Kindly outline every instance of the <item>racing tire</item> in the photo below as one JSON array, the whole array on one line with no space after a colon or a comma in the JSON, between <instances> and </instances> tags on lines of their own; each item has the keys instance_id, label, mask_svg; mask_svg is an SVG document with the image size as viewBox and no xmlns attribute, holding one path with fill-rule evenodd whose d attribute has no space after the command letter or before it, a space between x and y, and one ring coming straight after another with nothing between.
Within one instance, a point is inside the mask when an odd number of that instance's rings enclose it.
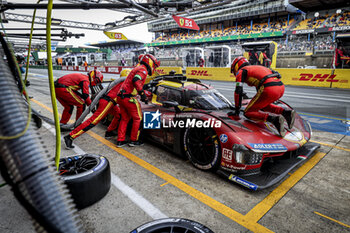
<instances>
[{"instance_id":1,"label":"racing tire","mask_svg":"<svg viewBox=\"0 0 350 233\"><path fill-rule=\"evenodd\" d=\"M67 186L78 209L82 209L91 205L102 199L108 192L110 188L111 184L111 177L110 166L108 160L104 157L99 155L91 154L86 154L63 158L60 160L60 164L59 169L61 178Z\"/></svg>"},{"instance_id":2,"label":"racing tire","mask_svg":"<svg viewBox=\"0 0 350 233\"><path fill-rule=\"evenodd\" d=\"M131 233L214 233L214 232L202 224L191 220L179 218L166 218L164 219L160 219L149 222L142 225L130 232Z\"/></svg>"},{"instance_id":3,"label":"racing tire","mask_svg":"<svg viewBox=\"0 0 350 233\"><path fill-rule=\"evenodd\" d=\"M213 171L217 170L221 160L220 145L218 141L218 137L216 133L213 129L209 128L189 128L185 130L184 139L184 149L188 158L195 167L201 170L209 171Z\"/></svg>"}]
</instances>

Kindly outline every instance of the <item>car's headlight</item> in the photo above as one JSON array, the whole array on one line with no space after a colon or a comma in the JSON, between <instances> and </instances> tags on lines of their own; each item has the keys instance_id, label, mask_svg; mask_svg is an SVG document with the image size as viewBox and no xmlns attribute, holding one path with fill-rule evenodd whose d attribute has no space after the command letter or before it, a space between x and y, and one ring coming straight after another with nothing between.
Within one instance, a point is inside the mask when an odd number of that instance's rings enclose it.
<instances>
[{"instance_id":1,"label":"car's headlight","mask_svg":"<svg viewBox=\"0 0 350 233\"><path fill-rule=\"evenodd\" d=\"M262 153L257 153L250 150L243 145L238 144L234 144L233 148L234 154L235 159L237 163L249 165L259 164L262 161L263 155Z\"/></svg>"}]
</instances>

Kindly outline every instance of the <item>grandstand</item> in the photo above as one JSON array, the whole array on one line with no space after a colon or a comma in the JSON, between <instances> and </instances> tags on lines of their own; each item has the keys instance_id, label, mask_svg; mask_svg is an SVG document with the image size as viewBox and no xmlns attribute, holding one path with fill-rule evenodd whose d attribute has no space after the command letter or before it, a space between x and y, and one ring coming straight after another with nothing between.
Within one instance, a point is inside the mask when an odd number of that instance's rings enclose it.
<instances>
[{"instance_id":1,"label":"grandstand","mask_svg":"<svg viewBox=\"0 0 350 233\"><path fill-rule=\"evenodd\" d=\"M149 31L154 32L155 36L154 40L145 46L155 48L155 53L162 61L162 65L171 65L184 66L184 55L181 50L193 47L199 47L205 50L211 46L229 46L231 50L231 60L236 56L243 54L242 43L252 41L263 41L272 40L278 43L278 67L298 67L306 65L322 68L331 68L333 53L336 46L336 33L350 31L350 9L347 5L347 1L340 0L329 2L313 0L295 0L291 1L277 0L269 1L263 0L255 1L234 1L230 4L202 10L180 16L194 19L200 28L199 32L178 28L177 24L171 19L166 20L162 19L153 21L148 24ZM208 65L209 57L205 51L205 60Z\"/></svg>"},{"instance_id":2,"label":"grandstand","mask_svg":"<svg viewBox=\"0 0 350 233\"><path fill-rule=\"evenodd\" d=\"M104 41L96 44L92 44L92 46L94 46L98 47L102 49L110 49L111 51L108 58L108 63L107 65L130 66L135 65L135 62L137 62L137 56L146 50L144 47L144 43L138 41L132 40L113 40L111 41ZM99 64L97 65L101 65L103 64Z\"/></svg>"}]
</instances>

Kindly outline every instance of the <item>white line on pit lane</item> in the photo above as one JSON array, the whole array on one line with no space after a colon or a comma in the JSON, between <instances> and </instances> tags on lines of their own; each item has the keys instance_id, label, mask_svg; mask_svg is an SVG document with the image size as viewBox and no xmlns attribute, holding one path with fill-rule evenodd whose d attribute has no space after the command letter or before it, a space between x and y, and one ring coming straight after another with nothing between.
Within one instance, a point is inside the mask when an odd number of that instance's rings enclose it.
<instances>
[{"instance_id":1,"label":"white line on pit lane","mask_svg":"<svg viewBox=\"0 0 350 233\"><path fill-rule=\"evenodd\" d=\"M302 98L310 99L327 100L325 101L341 102L350 103L350 100L335 99L333 98L337 96L333 96L333 94L331 98L326 98L318 97L306 96L304 93L302 97L300 95L302 93L298 93L300 94L298 95L284 94L283 96ZM234 91L234 89L224 88L217 88L215 89L223 90L227 90ZM250 91L244 90L244 92L251 93L257 93L254 91ZM349 98L347 97L339 96L337 97L344 98Z\"/></svg>"},{"instance_id":2,"label":"white line on pit lane","mask_svg":"<svg viewBox=\"0 0 350 233\"><path fill-rule=\"evenodd\" d=\"M141 208L144 212L154 219L167 218L169 218L164 214L151 203L147 200L144 198L134 190L128 186L117 176L113 173L111 171L112 184L126 196L135 204ZM45 122L43 122L43 126L47 129L53 134L56 135L55 129ZM75 148L73 149L75 153L80 154L85 154L87 153L80 148L80 147L75 144L74 143ZM61 137L62 142L63 141L63 137ZM63 144L64 146L64 141Z\"/></svg>"}]
</instances>

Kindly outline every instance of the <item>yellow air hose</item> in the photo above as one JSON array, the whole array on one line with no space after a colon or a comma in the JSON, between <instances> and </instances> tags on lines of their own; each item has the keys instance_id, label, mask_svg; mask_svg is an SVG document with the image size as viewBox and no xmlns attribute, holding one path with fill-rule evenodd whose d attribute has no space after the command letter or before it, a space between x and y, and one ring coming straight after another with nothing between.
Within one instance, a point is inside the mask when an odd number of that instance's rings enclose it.
<instances>
[{"instance_id":1,"label":"yellow air hose","mask_svg":"<svg viewBox=\"0 0 350 233\"><path fill-rule=\"evenodd\" d=\"M55 91L53 75L53 68L51 50L51 20L53 4L53 0L49 0L48 3L47 7L46 26L46 38L47 56L48 72L49 82L53 112L55 122L56 136L56 144L55 163L58 171L60 158L61 148L61 134L60 130L59 117L57 108L57 104Z\"/></svg>"},{"instance_id":2,"label":"yellow air hose","mask_svg":"<svg viewBox=\"0 0 350 233\"><path fill-rule=\"evenodd\" d=\"M29 62L31 51L31 46L33 30L35 21L36 13L36 9L34 9L32 20L31 27L30 37L29 40L28 50L26 66L25 78L24 82L26 85L27 81L29 66ZM41 0L38 0L37 3L38 4L39 4Z\"/></svg>"}]
</instances>

